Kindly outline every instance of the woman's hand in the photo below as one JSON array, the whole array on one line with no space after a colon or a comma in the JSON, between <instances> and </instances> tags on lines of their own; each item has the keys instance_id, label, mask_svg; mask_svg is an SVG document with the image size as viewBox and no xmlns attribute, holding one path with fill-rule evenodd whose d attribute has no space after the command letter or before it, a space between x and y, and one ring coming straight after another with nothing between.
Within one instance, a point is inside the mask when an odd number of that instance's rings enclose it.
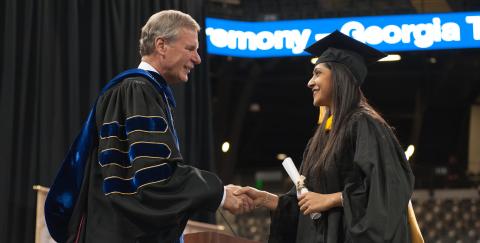
<instances>
[{"instance_id":1,"label":"woman's hand","mask_svg":"<svg viewBox=\"0 0 480 243\"><path fill-rule=\"evenodd\" d=\"M330 209L334 207L342 206L341 192L330 194L323 194L312 192L308 192L303 194L299 197L299 201L298 206L299 204L301 210L305 216L311 213L321 213Z\"/></svg>"},{"instance_id":2,"label":"woman's hand","mask_svg":"<svg viewBox=\"0 0 480 243\"><path fill-rule=\"evenodd\" d=\"M257 190L257 189L250 187L246 186L248 187L243 187L240 189L234 192L234 195L238 196L245 195L249 197L253 202L256 208L261 207L265 207L271 209L269 210L274 210L277 208L278 204L278 196L274 194L270 193L266 191Z\"/></svg>"}]
</instances>

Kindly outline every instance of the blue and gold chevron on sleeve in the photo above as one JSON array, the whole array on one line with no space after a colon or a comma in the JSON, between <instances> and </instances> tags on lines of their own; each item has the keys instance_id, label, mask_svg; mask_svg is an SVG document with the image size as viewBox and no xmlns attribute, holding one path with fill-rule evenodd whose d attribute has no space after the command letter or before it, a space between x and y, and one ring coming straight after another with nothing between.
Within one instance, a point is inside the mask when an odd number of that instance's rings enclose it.
<instances>
[{"instance_id":1,"label":"blue and gold chevron on sleeve","mask_svg":"<svg viewBox=\"0 0 480 243\"><path fill-rule=\"evenodd\" d=\"M103 139L108 138L115 137L122 141L126 140L127 136L127 135L125 131L125 125L120 124L116 121L108 123L104 123L100 129L100 138Z\"/></svg>"},{"instance_id":2,"label":"blue and gold chevron on sleeve","mask_svg":"<svg viewBox=\"0 0 480 243\"><path fill-rule=\"evenodd\" d=\"M130 168L136 159L143 158L166 159L170 158L171 150L168 145L164 143L146 142L135 142L130 145L128 151L123 151L119 149L115 148L110 148L102 150L99 155L99 164L103 167L109 165L115 165L124 168Z\"/></svg>"},{"instance_id":3,"label":"blue and gold chevron on sleeve","mask_svg":"<svg viewBox=\"0 0 480 243\"><path fill-rule=\"evenodd\" d=\"M117 121L115 121L104 123L100 129L100 138L102 139L114 137L120 140L126 140L128 134L135 132L158 133L164 133L168 130L168 125L166 121L163 117L159 116L147 116L135 115L137 116L132 116L125 119L125 124L121 124Z\"/></svg>"},{"instance_id":4,"label":"blue and gold chevron on sleeve","mask_svg":"<svg viewBox=\"0 0 480 243\"><path fill-rule=\"evenodd\" d=\"M139 189L147 185L162 182L170 178L173 172L171 165L167 163L163 163L161 164L152 166L144 168L137 170L131 178L125 178L114 176L108 177L104 179L103 190L105 195L116 194L131 195L137 193Z\"/></svg>"}]
</instances>

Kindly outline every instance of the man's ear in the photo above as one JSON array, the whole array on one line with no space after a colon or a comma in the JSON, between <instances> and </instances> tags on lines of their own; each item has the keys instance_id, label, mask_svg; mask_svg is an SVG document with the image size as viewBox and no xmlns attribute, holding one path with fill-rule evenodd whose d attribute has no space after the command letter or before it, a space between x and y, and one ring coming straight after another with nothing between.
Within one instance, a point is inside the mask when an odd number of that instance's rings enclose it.
<instances>
[{"instance_id":1,"label":"man's ear","mask_svg":"<svg viewBox=\"0 0 480 243\"><path fill-rule=\"evenodd\" d=\"M166 40L165 39L161 37L157 37L155 40L155 49L158 53L163 54L166 52L167 44Z\"/></svg>"}]
</instances>

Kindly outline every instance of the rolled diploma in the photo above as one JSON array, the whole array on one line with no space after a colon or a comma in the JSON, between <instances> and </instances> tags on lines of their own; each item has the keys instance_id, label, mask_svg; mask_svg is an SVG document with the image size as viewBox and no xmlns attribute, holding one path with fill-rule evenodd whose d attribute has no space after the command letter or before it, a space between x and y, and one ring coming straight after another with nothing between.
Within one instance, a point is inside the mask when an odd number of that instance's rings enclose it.
<instances>
[{"instance_id":1,"label":"rolled diploma","mask_svg":"<svg viewBox=\"0 0 480 243\"><path fill-rule=\"evenodd\" d=\"M284 168L294 184L295 184L296 187L300 178L300 175L295 165L290 157L286 157L282 163L282 164ZM297 197L309 191L306 187L305 187L300 190L300 192L297 188ZM311 219L317 219L321 217L321 213L311 213L310 215Z\"/></svg>"}]
</instances>

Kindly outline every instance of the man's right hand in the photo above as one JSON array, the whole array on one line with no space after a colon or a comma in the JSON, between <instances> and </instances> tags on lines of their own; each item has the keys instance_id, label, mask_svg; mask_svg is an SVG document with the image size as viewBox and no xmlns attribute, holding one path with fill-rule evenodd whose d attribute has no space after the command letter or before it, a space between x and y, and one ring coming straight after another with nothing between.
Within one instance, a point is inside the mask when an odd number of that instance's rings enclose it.
<instances>
[{"instance_id":1,"label":"man's right hand","mask_svg":"<svg viewBox=\"0 0 480 243\"><path fill-rule=\"evenodd\" d=\"M229 186L225 186L226 195L224 203L223 208L233 214L240 214L252 211L255 207L252 199L247 196L248 195L234 195L234 192L242 188L239 186L231 185L227 185Z\"/></svg>"}]
</instances>

